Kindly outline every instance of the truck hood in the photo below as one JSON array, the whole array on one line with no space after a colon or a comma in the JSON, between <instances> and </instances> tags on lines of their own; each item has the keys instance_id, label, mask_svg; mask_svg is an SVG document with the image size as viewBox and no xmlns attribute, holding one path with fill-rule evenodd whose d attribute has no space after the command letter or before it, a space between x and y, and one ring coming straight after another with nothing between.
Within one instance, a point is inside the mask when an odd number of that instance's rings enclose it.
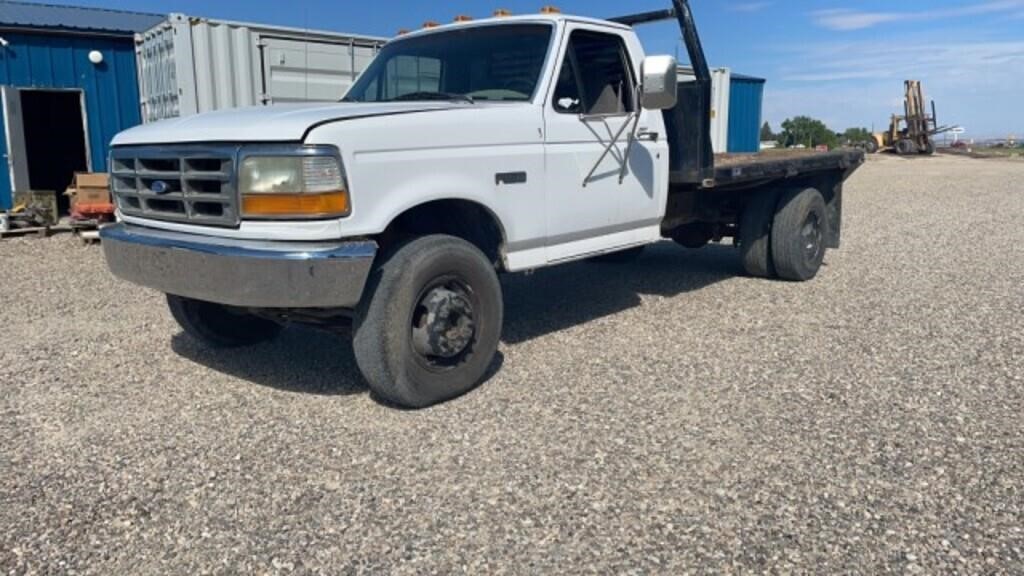
<instances>
[{"instance_id":1,"label":"truck hood","mask_svg":"<svg viewBox=\"0 0 1024 576\"><path fill-rule=\"evenodd\" d=\"M461 108L471 104L447 102L393 102L389 103L348 103L281 105L254 107L213 112L161 121L136 127L120 133L112 140L112 145L137 145L168 144L194 142L292 142L301 141L312 127L325 123L355 118L384 116Z\"/></svg>"}]
</instances>

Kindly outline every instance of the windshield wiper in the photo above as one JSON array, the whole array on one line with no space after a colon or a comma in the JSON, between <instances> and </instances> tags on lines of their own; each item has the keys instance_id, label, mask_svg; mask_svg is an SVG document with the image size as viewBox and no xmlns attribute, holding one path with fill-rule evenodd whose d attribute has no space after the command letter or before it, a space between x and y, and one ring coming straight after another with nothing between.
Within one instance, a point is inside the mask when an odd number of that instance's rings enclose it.
<instances>
[{"instance_id":1,"label":"windshield wiper","mask_svg":"<svg viewBox=\"0 0 1024 576\"><path fill-rule=\"evenodd\" d=\"M414 92L393 98L389 101L416 101L437 100L464 101L474 105L476 100L472 97L464 94L460 94L443 92L420 91Z\"/></svg>"}]
</instances>

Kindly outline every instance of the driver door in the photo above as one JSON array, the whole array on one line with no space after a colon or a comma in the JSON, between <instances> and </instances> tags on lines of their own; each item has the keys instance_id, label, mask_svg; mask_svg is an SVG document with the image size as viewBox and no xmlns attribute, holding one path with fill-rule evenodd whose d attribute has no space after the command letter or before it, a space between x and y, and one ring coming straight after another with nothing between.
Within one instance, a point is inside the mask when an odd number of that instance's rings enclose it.
<instances>
[{"instance_id":1,"label":"driver door","mask_svg":"<svg viewBox=\"0 0 1024 576\"><path fill-rule=\"evenodd\" d=\"M627 146L634 129L645 130L648 112L640 109L636 91L636 75L622 36L569 25L561 63L551 97L545 107L547 183L546 212L548 234L547 257L549 262L562 261L656 240L660 235L660 212L655 205L657 201L654 152L647 141L638 140Z\"/></svg>"}]
</instances>

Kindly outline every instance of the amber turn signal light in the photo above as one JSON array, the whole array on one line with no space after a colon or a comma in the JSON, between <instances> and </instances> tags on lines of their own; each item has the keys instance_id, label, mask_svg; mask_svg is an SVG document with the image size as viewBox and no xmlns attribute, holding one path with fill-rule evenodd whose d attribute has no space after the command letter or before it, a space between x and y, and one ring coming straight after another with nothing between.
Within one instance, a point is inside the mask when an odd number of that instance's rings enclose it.
<instances>
[{"instance_id":1,"label":"amber turn signal light","mask_svg":"<svg viewBox=\"0 0 1024 576\"><path fill-rule=\"evenodd\" d=\"M350 209L348 195L342 191L322 194L244 194L242 200L243 214L248 217L316 217L343 216L348 214Z\"/></svg>"}]
</instances>

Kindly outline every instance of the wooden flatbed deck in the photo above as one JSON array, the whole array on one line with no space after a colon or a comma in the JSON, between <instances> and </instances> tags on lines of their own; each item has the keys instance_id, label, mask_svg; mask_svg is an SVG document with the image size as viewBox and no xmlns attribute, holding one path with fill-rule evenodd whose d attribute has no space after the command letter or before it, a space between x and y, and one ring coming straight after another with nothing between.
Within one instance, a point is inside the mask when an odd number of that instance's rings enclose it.
<instances>
[{"instance_id":1,"label":"wooden flatbed deck","mask_svg":"<svg viewBox=\"0 0 1024 576\"><path fill-rule=\"evenodd\" d=\"M715 187L731 187L736 185L808 175L817 172L839 170L845 172L858 167L864 162L864 153L860 150L846 148L828 152L820 152L809 150L775 150L752 154L720 154L715 156Z\"/></svg>"}]
</instances>

